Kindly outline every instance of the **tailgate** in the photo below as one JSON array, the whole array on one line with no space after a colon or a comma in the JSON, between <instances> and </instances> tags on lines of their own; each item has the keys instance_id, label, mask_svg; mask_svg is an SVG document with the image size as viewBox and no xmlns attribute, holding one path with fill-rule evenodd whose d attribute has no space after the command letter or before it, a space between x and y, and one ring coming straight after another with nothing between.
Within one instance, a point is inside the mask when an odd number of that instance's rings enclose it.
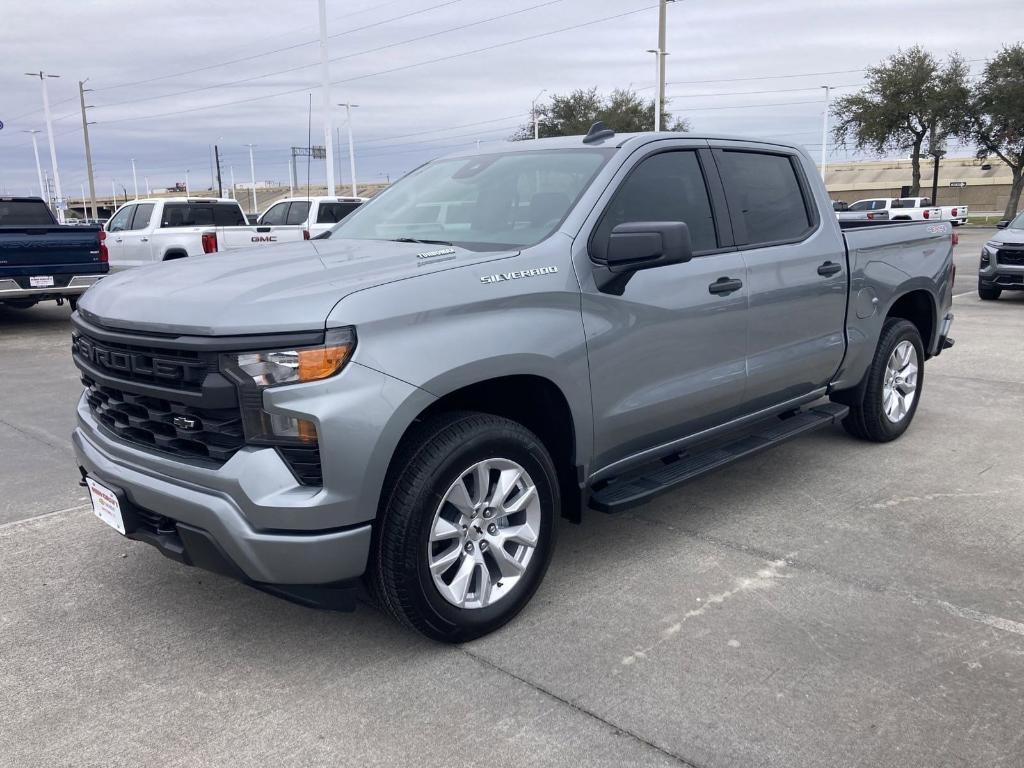
<instances>
[{"instance_id":1,"label":"tailgate","mask_svg":"<svg viewBox=\"0 0 1024 768\"><path fill-rule=\"evenodd\" d=\"M8 226L0 228L0 276L9 277L31 273L62 274L84 271L88 273L96 272L101 262L98 227L52 226Z\"/></svg>"},{"instance_id":2,"label":"tailgate","mask_svg":"<svg viewBox=\"0 0 1024 768\"><path fill-rule=\"evenodd\" d=\"M307 238L305 230L301 225L289 226L268 226L259 225L255 226L223 227L217 229L218 251L227 251L290 242L300 241Z\"/></svg>"}]
</instances>

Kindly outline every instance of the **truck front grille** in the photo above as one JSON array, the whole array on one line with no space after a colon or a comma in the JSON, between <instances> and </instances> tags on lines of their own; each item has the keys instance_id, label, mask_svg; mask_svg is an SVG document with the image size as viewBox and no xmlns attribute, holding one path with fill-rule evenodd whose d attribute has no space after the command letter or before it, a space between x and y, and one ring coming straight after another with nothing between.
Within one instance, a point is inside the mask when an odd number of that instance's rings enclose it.
<instances>
[{"instance_id":1,"label":"truck front grille","mask_svg":"<svg viewBox=\"0 0 1024 768\"><path fill-rule=\"evenodd\" d=\"M95 418L117 436L129 442L184 458L211 460L220 464L225 462L245 444L239 408L208 409L187 405L162 398L130 393L112 386L105 386L85 376L82 380L87 389L87 401Z\"/></svg>"},{"instance_id":2,"label":"truck front grille","mask_svg":"<svg viewBox=\"0 0 1024 768\"><path fill-rule=\"evenodd\" d=\"M182 390L199 391L210 368L210 360L202 359L197 352L150 348L111 342L101 342L76 333L72 340L73 357L102 372L123 380Z\"/></svg>"},{"instance_id":3,"label":"truck front grille","mask_svg":"<svg viewBox=\"0 0 1024 768\"><path fill-rule=\"evenodd\" d=\"M997 262L1003 265L1020 266L1024 266L1024 248L1017 249L1001 248L997 252Z\"/></svg>"}]
</instances>

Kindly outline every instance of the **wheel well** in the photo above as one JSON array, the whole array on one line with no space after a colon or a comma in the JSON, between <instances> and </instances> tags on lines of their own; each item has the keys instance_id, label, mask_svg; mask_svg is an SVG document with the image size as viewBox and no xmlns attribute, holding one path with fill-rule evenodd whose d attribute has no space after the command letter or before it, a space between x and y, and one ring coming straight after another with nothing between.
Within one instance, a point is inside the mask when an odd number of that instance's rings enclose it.
<instances>
[{"instance_id":1,"label":"wheel well","mask_svg":"<svg viewBox=\"0 0 1024 768\"><path fill-rule=\"evenodd\" d=\"M578 523L581 511L581 496L575 465L575 429L571 411L563 392L549 379L532 375L515 375L481 381L446 394L419 414L418 421L441 412L456 410L469 410L501 416L522 424L541 440L550 454L558 472L563 515Z\"/></svg>"},{"instance_id":2,"label":"wheel well","mask_svg":"<svg viewBox=\"0 0 1024 768\"><path fill-rule=\"evenodd\" d=\"M905 319L913 323L917 327L925 346L926 355L931 348L935 323L935 319L932 298L925 290L916 290L902 296L893 304L888 313L887 317L896 317Z\"/></svg>"},{"instance_id":3,"label":"wheel well","mask_svg":"<svg viewBox=\"0 0 1024 768\"><path fill-rule=\"evenodd\" d=\"M164 254L163 260L166 261L178 259L185 258L189 255L186 252L178 250L172 250Z\"/></svg>"}]
</instances>

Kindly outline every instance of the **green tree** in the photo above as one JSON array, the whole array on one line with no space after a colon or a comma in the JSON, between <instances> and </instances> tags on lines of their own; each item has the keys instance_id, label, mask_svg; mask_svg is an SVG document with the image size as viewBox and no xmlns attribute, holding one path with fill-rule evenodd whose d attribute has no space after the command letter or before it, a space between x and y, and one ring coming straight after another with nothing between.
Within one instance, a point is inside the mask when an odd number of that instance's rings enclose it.
<instances>
[{"instance_id":1,"label":"green tree","mask_svg":"<svg viewBox=\"0 0 1024 768\"><path fill-rule=\"evenodd\" d=\"M837 144L879 154L895 150L909 150L912 163L911 197L920 194L922 148L927 138L935 139L956 130L963 123L964 109L970 98L967 83L968 67L959 54L952 54L943 66L933 55L917 45L905 51L899 51L878 65L867 69L867 86L859 92L837 99L831 113L836 121L832 134Z\"/></svg>"},{"instance_id":2,"label":"green tree","mask_svg":"<svg viewBox=\"0 0 1024 768\"><path fill-rule=\"evenodd\" d=\"M1024 184L1024 44L1017 43L1003 48L985 67L981 80L975 88L975 95L970 101L962 135L978 146L978 157L982 159L994 155L1011 167L1012 183L1004 217L1011 218L1017 213Z\"/></svg>"},{"instance_id":3,"label":"green tree","mask_svg":"<svg viewBox=\"0 0 1024 768\"><path fill-rule=\"evenodd\" d=\"M594 122L601 121L617 132L627 133L652 130L654 122L654 100L645 101L631 89L616 89L607 97L600 95L596 87L589 89L578 89L566 95L553 95L548 104L538 105L539 134L541 138L586 134ZM671 114L664 111L661 116L662 130L681 131L689 130L689 123L683 119L673 119ZM534 127L531 121L519 127L512 140L533 139Z\"/></svg>"}]
</instances>

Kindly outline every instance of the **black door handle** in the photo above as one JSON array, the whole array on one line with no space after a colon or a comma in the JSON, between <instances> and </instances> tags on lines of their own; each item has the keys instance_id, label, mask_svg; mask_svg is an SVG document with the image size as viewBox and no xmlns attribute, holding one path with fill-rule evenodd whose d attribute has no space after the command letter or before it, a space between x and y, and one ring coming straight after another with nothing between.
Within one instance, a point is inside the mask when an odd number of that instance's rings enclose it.
<instances>
[{"instance_id":1,"label":"black door handle","mask_svg":"<svg viewBox=\"0 0 1024 768\"><path fill-rule=\"evenodd\" d=\"M826 277L830 277L840 272L843 269L841 265L830 261L826 261L817 268L817 273L821 276Z\"/></svg>"},{"instance_id":2,"label":"black door handle","mask_svg":"<svg viewBox=\"0 0 1024 768\"><path fill-rule=\"evenodd\" d=\"M726 295L740 289L743 284L741 280L727 277L722 277L709 285L708 289L711 294L722 295Z\"/></svg>"}]
</instances>

